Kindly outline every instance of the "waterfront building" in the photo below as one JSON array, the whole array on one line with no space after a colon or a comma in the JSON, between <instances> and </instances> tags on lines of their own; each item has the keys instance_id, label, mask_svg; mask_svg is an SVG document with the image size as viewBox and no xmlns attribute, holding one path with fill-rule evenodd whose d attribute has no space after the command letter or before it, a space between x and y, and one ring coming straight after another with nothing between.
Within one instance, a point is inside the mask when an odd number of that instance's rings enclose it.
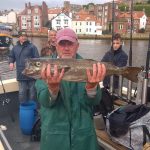
<instances>
[{"instance_id":1,"label":"waterfront building","mask_svg":"<svg viewBox=\"0 0 150 150\"><path fill-rule=\"evenodd\" d=\"M43 32L41 31L46 29L44 28L46 25L48 21L48 8L46 3L44 2L43 1L41 6L37 5L31 6L31 5L30 1L27 5L27 3L25 4L25 8L19 15L18 13L19 29L22 30L30 32Z\"/></svg>"},{"instance_id":2,"label":"waterfront building","mask_svg":"<svg viewBox=\"0 0 150 150\"><path fill-rule=\"evenodd\" d=\"M77 13L75 18L73 19L72 23L72 27L77 34L80 35L100 35L102 34L102 30L101 21L98 19L97 19L95 15L90 15L89 12L85 11L86 10L81 10L81 11Z\"/></svg>"},{"instance_id":3,"label":"waterfront building","mask_svg":"<svg viewBox=\"0 0 150 150\"><path fill-rule=\"evenodd\" d=\"M114 23L114 32L123 33L130 33L131 29L131 12L120 12L117 17ZM145 11L134 11L133 14L133 32L136 33L140 32L141 29L144 29L145 31L146 27L147 17L144 12Z\"/></svg>"},{"instance_id":4,"label":"waterfront building","mask_svg":"<svg viewBox=\"0 0 150 150\"><path fill-rule=\"evenodd\" d=\"M146 32L150 32L150 17L147 17L146 28Z\"/></svg>"},{"instance_id":5,"label":"waterfront building","mask_svg":"<svg viewBox=\"0 0 150 150\"><path fill-rule=\"evenodd\" d=\"M16 24L17 22L17 15L15 11L13 10L9 10L11 11L1 11L0 18L0 22L3 23Z\"/></svg>"},{"instance_id":6,"label":"waterfront building","mask_svg":"<svg viewBox=\"0 0 150 150\"><path fill-rule=\"evenodd\" d=\"M72 28L72 18L64 13L59 13L58 15L51 20L51 27L56 30L57 30L68 27Z\"/></svg>"}]
</instances>

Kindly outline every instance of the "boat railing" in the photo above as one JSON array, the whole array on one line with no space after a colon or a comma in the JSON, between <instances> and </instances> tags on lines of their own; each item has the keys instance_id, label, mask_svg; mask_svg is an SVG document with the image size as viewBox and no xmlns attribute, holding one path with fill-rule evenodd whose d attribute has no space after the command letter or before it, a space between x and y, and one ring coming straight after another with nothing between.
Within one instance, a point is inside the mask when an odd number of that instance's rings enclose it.
<instances>
[{"instance_id":1,"label":"boat railing","mask_svg":"<svg viewBox=\"0 0 150 150\"><path fill-rule=\"evenodd\" d=\"M110 88L109 90L111 94L128 103L133 102L137 104L146 104L147 102L147 92L148 84L148 80L145 80L144 76L144 72L142 70L140 74L139 72L138 78L138 82L136 84L135 82L133 87L133 82L128 82L128 80L124 80L124 79L120 74L119 79L119 84L118 89L116 89L112 86L114 85L113 82L113 75L111 76L110 81ZM124 84L126 81L126 85ZM132 85L130 85L128 84L132 84ZM132 88L129 88L130 87Z\"/></svg>"}]
</instances>

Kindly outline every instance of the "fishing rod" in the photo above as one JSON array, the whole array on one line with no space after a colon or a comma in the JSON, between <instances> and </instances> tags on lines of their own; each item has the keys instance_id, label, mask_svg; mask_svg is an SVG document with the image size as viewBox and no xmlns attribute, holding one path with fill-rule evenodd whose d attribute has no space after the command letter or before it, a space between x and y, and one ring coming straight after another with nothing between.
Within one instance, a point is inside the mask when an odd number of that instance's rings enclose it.
<instances>
[{"instance_id":1,"label":"fishing rod","mask_svg":"<svg viewBox=\"0 0 150 150\"><path fill-rule=\"evenodd\" d=\"M115 16L115 9L114 0L112 2L112 44L113 42L114 30L114 22L115 18L114 20Z\"/></svg>"},{"instance_id":2,"label":"fishing rod","mask_svg":"<svg viewBox=\"0 0 150 150\"><path fill-rule=\"evenodd\" d=\"M114 16L115 18L114 11L115 11L114 6L114 0L112 2L112 34L111 45L113 49L113 44L114 30ZM113 82L114 76L111 76L110 79L110 93L114 94L113 93L113 86L114 80ZM113 61L113 60L112 59L112 61Z\"/></svg>"},{"instance_id":3,"label":"fishing rod","mask_svg":"<svg viewBox=\"0 0 150 150\"><path fill-rule=\"evenodd\" d=\"M130 44L129 57L129 66L132 66L132 41L133 27L133 0L131 0L131 7L130 5L131 9L130 7L131 11L130 9L131 15L131 17L130 20L131 18L130 23ZM130 103L131 99L132 85L132 82L130 81L128 81L128 87L127 98L129 101Z\"/></svg>"},{"instance_id":4,"label":"fishing rod","mask_svg":"<svg viewBox=\"0 0 150 150\"><path fill-rule=\"evenodd\" d=\"M148 83L149 69L150 53L150 33L149 36L149 41L147 55L146 62L145 71L145 75L143 81L143 90L141 103L144 104L146 104L147 98L147 91Z\"/></svg>"},{"instance_id":5,"label":"fishing rod","mask_svg":"<svg viewBox=\"0 0 150 150\"><path fill-rule=\"evenodd\" d=\"M4 95L4 99L2 100L2 104L4 107L6 103L7 105L7 111L10 116L12 121L14 122L15 120L13 114L10 110L11 110L11 107L8 105L10 102L11 101L10 98L7 97L5 88L4 87L4 83L3 85L1 74L0 75L0 80L3 92Z\"/></svg>"},{"instance_id":6,"label":"fishing rod","mask_svg":"<svg viewBox=\"0 0 150 150\"><path fill-rule=\"evenodd\" d=\"M131 22L130 35L130 44L129 57L129 66L132 66L132 42L133 28L133 0L131 0Z\"/></svg>"}]
</instances>

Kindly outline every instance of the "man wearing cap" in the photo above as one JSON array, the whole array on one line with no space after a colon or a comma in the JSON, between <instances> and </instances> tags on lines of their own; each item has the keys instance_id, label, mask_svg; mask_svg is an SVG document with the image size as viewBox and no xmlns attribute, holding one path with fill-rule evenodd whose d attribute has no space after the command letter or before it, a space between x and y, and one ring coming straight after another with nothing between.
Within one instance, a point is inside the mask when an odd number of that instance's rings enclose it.
<instances>
[{"instance_id":1,"label":"man wearing cap","mask_svg":"<svg viewBox=\"0 0 150 150\"><path fill-rule=\"evenodd\" d=\"M28 58L34 58L39 57L39 54L37 49L35 45L34 45L29 41L28 41L26 32L22 32L20 31L18 35L19 40L18 40L16 44L12 49L10 52L9 57L9 64L10 70L13 70L15 65L14 66L15 61L16 63L17 79L19 83L19 99L20 103L27 102L29 100L35 100L36 96L35 85L34 87L35 81L35 80L28 77L22 74L23 69L24 71L25 65L25 60Z\"/></svg>"},{"instance_id":2,"label":"man wearing cap","mask_svg":"<svg viewBox=\"0 0 150 150\"><path fill-rule=\"evenodd\" d=\"M86 83L80 82L73 82L63 81L62 78L64 74L64 68L60 72L57 68L57 65L54 66L54 74L52 74L50 70L51 66L49 65L44 65L41 72L42 80L37 80L35 84L37 91L38 100L41 106L41 120L42 124L41 129L41 140L40 149L43 150L98 150L98 145L94 127L93 122L92 106L99 103L101 95L101 91L99 86L99 82L103 80L106 72L105 66L99 63L97 64L93 64L93 71L87 70L87 74L88 80ZM65 58L72 59L70 58L82 59L80 55L76 54L79 46L78 39L74 31L70 28L66 28L58 31L56 35L56 47L57 53L59 58Z\"/></svg>"}]
</instances>

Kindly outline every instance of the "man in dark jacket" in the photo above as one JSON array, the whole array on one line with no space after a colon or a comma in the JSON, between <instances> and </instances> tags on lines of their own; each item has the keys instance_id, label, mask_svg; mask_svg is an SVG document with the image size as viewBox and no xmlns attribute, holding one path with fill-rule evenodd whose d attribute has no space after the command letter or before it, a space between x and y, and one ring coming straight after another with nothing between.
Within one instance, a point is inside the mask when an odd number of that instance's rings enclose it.
<instances>
[{"instance_id":1,"label":"man in dark jacket","mask_svg":"<svg viewBox=\"0 0 150 150\"><path fill-rule=\"evenodd\" d=\"M41 140L40 149L43 150L98 150L98 144L94 126L93 122L93 118L92 107L100 102L101 95L101 91L99 86L99 82L103 80L106 72L105 66L99 63L93 65L93 70L91 71L87 68L87 76L88 80L86 83L82 82L71 82L62 80L64 73L64 68L60 71L56 65L54 65L54 73L51 73L51 65L43 65L42 69L41 74L43 80L37 80L35 85L37 90L38 100L41 105L40 109L41 117L41 124L42 122L41 131ZM81 56L78 55L77 52L79 45L78 41L77 36L73 30L68 28L57 31L56 40L56 47L59 59L66 58L70 59L73 58L77 59L81 59Z\"/></svg>"},{"instance_id":2,"label":"man in dark jacket","mask_svg":"<svg viewBox=\"0 0 150 150\"><path fill-rule=\"evenodd\" d=\"M27 102L25 101L31 100L35 100L36 96L35 85L34 87L35 81L35 80L28 77L22 74L23 69L24 71L25 65L25 60L28 58L34 58L39 57L39 54L37 48L31 42L27 40L27 36L25 32L19 32L19 41L18 39L17 43L10 52L9 57L9 64L10 70L13 70L15 65L13 64L16 62L17 79L19 82L19 99L20 103Z\"/></svg>"},{"instance_id":3,"label":"man in dark jacket","mask_svg":"<svg viewBox=\"0 0 150 150\"><path fill-rule=\"evenodd\" d=\"M105 54L101 61L104 62L108 62L112 63L116 66L121 67L123 67L127 65L128 56L127 55L122 49L122 42L120 34L116 33L113 37L112 45L111 49L107 52ZM103 82L104 87L109 88L110 86L110 77L107 76L107 78L106 76ZM117 89L118 88L119 78L118 76L114 76L114 82L113 80L114 84L114 89Z\"/></svg>"}]
</instances>

